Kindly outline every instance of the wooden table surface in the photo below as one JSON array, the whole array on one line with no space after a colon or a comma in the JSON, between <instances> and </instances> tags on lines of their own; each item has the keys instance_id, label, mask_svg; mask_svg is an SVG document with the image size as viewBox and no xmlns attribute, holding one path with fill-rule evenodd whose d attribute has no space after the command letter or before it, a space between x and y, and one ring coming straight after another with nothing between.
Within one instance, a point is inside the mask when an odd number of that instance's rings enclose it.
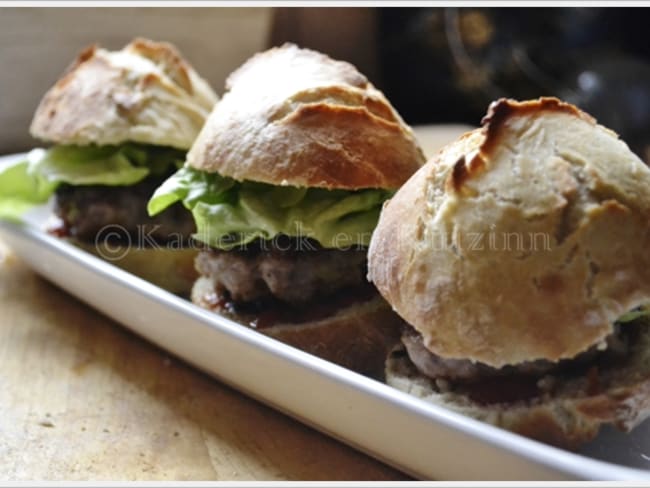
<instances>
[{"instance_id":1,"label":"wooden table surface","mask_svg":"<svg viewBox=\"0 0 650 488\"><path fill-rule=\"evenodd\" d=\"M239 393L168 355L39 277L0 243L0 479L11 480L404 480L406 476ZM424 144L430 153L439 145L428 139Z\"/></svg>"},{"instance_id":2,"label":"wooden table surface","mask_svg":"<svg viewBox=\"0 0 650 488\"><path fill-rule=\"evenodd\" d=\"M177 480L393 480L404 479L404 475L249 398L197 371L136 336L36 275L4 248L0 272L0 478L13 480L64 479Z\"/></svg>"}]
</instances>

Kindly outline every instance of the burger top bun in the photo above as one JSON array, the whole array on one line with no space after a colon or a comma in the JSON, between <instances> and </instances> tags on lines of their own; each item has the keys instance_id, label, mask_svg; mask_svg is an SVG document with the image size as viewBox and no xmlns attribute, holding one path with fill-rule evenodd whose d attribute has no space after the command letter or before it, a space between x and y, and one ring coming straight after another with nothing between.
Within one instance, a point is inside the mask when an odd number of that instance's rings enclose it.
<instances>
[{"instance_id":1,"label":"burger top bun","mask_svg":"<svg viewBox=\"0 0 650 488\"><path fill-rule=\"evenodd\" d=\"M33 137L61 144L89 145L110 145L130 141L147 144L173 147L186 150L190 148L218 98L204 79L200 77L171 44L141 39L136 39L119 51L108 51L97 46L91 46L82 51L66 72L45 95L36 111L30 129Z\"/></svg>"},{"instance_id":2,"label":"burger top bun","mask_svg":"<svg viewBox=\"0 0 650 488\"><path fill-rule=\"evenodd\" d=\"M226 94L210 116L188 156L188 165L210 173L216 172L235 179L257 181L277 185L353 190L363 188L397 188L424 163L424 157L411 129L406 125L384 96L350 63L334 60L323 54L290 44L254 55L231 75L226 82Z\"/></svg>"},{"instance_id":3,"label":"burger top bun","mask_svg":"<svg viewBox=\"0 0 650 488\"><path fill-rule=\"evenodd\" d=\"M650 300L650 171L612 131L598 125L594 119L571 105L550 97L524 102L503 99L492 103L480 129L464 134L421 168L386 204L369 248L369 277L394 309L422 335L427 349L443 357L468 359L496 367L540 359L554 361L571 357L591 347L601 345L619 316Z\"/></svg>"}]
</instances>

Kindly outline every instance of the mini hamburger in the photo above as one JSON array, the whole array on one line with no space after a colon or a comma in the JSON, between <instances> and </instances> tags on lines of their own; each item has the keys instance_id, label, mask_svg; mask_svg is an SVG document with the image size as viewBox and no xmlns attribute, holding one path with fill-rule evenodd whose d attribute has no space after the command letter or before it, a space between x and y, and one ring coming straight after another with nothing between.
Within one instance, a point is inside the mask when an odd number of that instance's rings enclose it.
<instances>
[{"instance_id":1,"label":"mini hamburger","mask_svg":"<svg viewBox=\"0 0 650 488\"><path fill-rule=\"evenodd\" d=\"M650 302L650 171L613 132L573 106L551 98L522 102L502 99L492 104L481 128L462 136L422 167L386 205L369 247L369 277L384 297L407 322L399 346L388 356L386 374L388 384L424 399L496 425L556 445L574 447L594 437L602 424L609 423L628 431L650 414L650 325L644 305Z\"/></svg>"},{"instance_id":2,"label":"mini hamburger","mask_svg":"<svg viewBox=\"0 0 650 488\"><path fill-rule=\"evenodd\" d=\"M192 213L197 227L196 239L206 245L195 261L200 277L193 288L192 299L196 304L227 316L295 346L367 374L383 373L383 357L394 337L399 319L366 281L366 249L384 201L425 161L411 130L379 91L351 65L290 44L255 55L228 77L224 97L215 108L188 155L186 165L158 188L148 205L153 216L179 201Z\"/></svg>"},{"instance_id":3,"label":"mini hamburger","mask_svg":"<svg viewBox=\"0 0 650 488\"><path fill-rule=\"evenodd\" d=\"M43 98L35 113L30 130L32 136L54 144L48 150L33 150L25 161L8 168L0 176L0 213L5 217L19 217L32 205L44 203L54 192L54 212L59 219L54 231L92 252L96 252L123 267L173 291L189 293L189 284L195 276L191 265L195 252L186 246L195 226L179 204L152 219L147 215L146 204L154 189L180 166L217 99L215 93L170 44L137 39L119 51L110 51L94 46L85 49Z\"/></svg>"}]
</instances>

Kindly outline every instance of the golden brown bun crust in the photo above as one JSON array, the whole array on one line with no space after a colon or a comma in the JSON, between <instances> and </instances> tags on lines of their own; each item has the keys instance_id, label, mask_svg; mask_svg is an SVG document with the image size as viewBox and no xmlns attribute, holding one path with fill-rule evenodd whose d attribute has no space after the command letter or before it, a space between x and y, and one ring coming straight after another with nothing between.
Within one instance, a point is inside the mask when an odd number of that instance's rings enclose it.
<instances>
[{"instance_id":1,"label":"golden brown bun crust","mask_svg":"<svg viewBox=\"0 0 650 488\"><path fill-rule=\"evenodd\" d=\"M614 134L577 109L553 98L520 103L504 99L493 104L482 128L467 134L448 146L416 173L385 207L369 248L369 277L396 311L423 336L426 347L440 356L475 360L495 367L543 358L553 361L571 357L602 341L612 330L613 322L625 312L650 301L650 191L650 170Z\"/></svg>"},{"instance_id":2,"label":"golden brown bun crust","mask_svg":"<svg viewBox=\"0 0 650 488\"><path fill-rule=\"evenodd\" d=\"M349 63L333 60L320 53L287 44L254 56L228 77L226 94L210 116L188 156L188 165L210 173L215 172L240 180L249 180L281 185L350 189L369 188L398 188L425 160L410 128L406 125L381 92L377 90Z\"/></svg>"},{"instance_id":3,"label":"golden brown bun crust","mask_svg":"<svg viewBox=\"0 0 650 488\"><path fill-rule=\"evenodd\" d=\"M506 404L480 404L463 395L452 391L441 392L433 381L419 373L400 345L391 352L386 363L386 380L389 385L435 404L534 439L561 447L574 449L594 438L603 424L612 424L622 431L630 431L650 415L650 327L646 325L630 354L623 363L599 369L596 385L587 376L569 379L556 375L554 391L531 401Z\"/></svg>"},{"instance_id":4,"label":"golden brown bun crust","mask_svg":"<svg viewBox=\"0 0 650 488\"><path fill-rule=\"evenodd\" d=\"M399 339L400 331L403 321L395 314L381 297L378 296L370 301L354 304L342 309L333 315L316 321L297 324L280 324L258 330L262 333L302 350L360 373L379 379L383 379L386 354ZM213 300L209 298L215 294L212 281L204 276L197 280L192 291L192 302L204 308L214 310ZM220 311L223 316L247 325L239 317Z\"/></svg>"},{"instance_id":5,"label":"golden brown bun crust","mask_svg":"<svg viewBox=\"0 0 650 488\"><path fill-rule=\"evenodd\" d=\"M110 52L93 45L82 51L76 60L42 99L33 119L30 130L34 137L56 143L81 145L96 144L100 145L119 144L128 141L186 149L190 148L217 99L216 95L208 85L181 56L172 44L136 39L120 51Z\"/></svg>"},{"instance_id":6,"label":"golden brown bun crust","mask_svg":"<svg viewBox=\"0 0 650 488\"><path fill-rule=\"evenodd\" d=\"M198 251L190 248L180 249L121 247L104 243L93 244L82 242L71 238L67 240L76 246L109 262L114 265L170 292L185 297L190 297L192 286L198 275L194 267L194 261Z\"/></svg>"}]
</instances>

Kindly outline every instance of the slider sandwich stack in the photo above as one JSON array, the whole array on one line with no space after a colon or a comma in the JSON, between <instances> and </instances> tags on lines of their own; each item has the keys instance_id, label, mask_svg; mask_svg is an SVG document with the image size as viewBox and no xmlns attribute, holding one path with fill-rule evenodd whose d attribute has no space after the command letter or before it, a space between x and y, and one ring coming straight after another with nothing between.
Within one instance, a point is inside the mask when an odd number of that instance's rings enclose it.
<instances>
[{"instance_id":1,"label":"slider sandwich stack","mask_svg":"<svg viewBox=\"0 0 650 488\"><path fill-rule=\"evenodd\" d=\"M215 108L188 155L186 165L157 189L148 206L153 215L180 201L191 211L197 226L196 239L206 245L195 263L201 276L193 288L192 301L302 349L364 373L377 374L383 367L383 356L396 337L399 320L366 279L366 250L384 201L423 164L423 156L412 132L385 98L354 66L294 45L288 44L256 55L229 76L223 98Z\"/></svg>"},{"instance_id":2,"label":"slider sandwich stack","mask_svg":"<svg viewBox=\"0 0 650 488\"><path fill-rule=\"evenodd\" d=\"M119 51L110 51L94 46L85 49L42 99L31 124L31 135L54 145L48 150L32 150L27 160L5 169L0 175L0 216L18 218L33 205L43 203L54 193L54 212L60 220L54 231L86 249L110 259L116 264L172 291L189 294L189 287L195 276L192 264L196 252L187 246L195 225L180 206L173 206L153 219L147 215L146 204L154 189L182 165L187 150L191 146L218 98L209 86L170 44L137 39Z\"/></svg>"},{"instance_id":3,"label":"slider sandwich stack","mask_svg":"<svg viewBox=\"0 0 650 488\"><path fill-rule=\"evenodd\" d=\"M650 414L650 323L646 306L650 298L650 169L613 133L573 106L551 98L523 102L502 99L492 104L481 128L466 134L445 148L403 186L385 208L369 248L369 277L397 312L411 325L404 330L401 343L388 357L386 374L388 383L423 399L551 444L574 447L594 437L602 424L609 423L628 431Z\"/></svg>"}]
</instances>

